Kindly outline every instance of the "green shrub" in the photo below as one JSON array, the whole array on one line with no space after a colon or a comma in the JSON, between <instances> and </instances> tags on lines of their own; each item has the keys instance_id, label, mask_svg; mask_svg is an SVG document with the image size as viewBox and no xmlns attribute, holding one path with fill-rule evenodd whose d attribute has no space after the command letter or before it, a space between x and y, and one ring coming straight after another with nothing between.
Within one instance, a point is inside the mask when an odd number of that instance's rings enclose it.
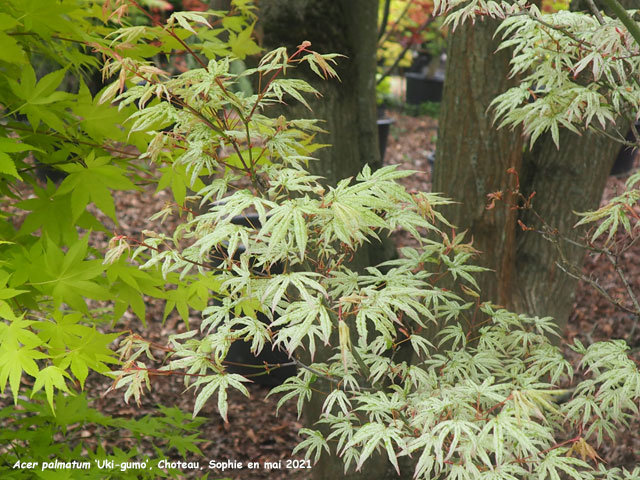
<instances>
[{"instance_id":1,"label":"green shrub","mask_svg":"<svg viewBox=\"0 0 640 480\"><path fill-rule=\"evenodd\" d=\"M161 407L157 416L134 419L109 418L91 408L83 391L90 373L108 374L119 359L109 346L121 333L109 333L129 307L144 323L145 311L144 295L173 298L163 292L164 280L155 272L144 272L121 261L107 266L90 238L93 232L109 232L117 224L115 197L136 189L146 171L135 147L146 147L146 135L126 131L122 124L136 108L101 104L87 86L98 74L101 61L94 51L109 49L119 27L107 18L124 12L124 2L111 2L112 12L99 0L8 0L3 2L0 17L0 187L3 196L0 223L0 390L3 394L0 474L2 478L47 475L37 469L21 468L16 462L78 461L115 460L115 469L74 470L74 477L101 478L140 478L141 473L117 468L124 461L144 461L152 447L168 455L171 450L197 452L199 419L184 421L177 410ZM256 48L248 37L251 30L247 1L241 3L231 16L220 18L227 25L207 33L207 49L225 55L233 50ZM129 50L128 55L171 53L178 41L187 38L190 31L178 25L169 32L161 27L138 25L135 31L155 39L139 51ZM121 434L144 440L146 447L124 451L80 435L83 429L94 431L108 439ZM147 479L167 475L153 466L144 472ZM180 171L172 176L173 187L180 189ZM230 44L217 40L217 36L228 33ZM182 311L182 304L175 301L166 314L175 307ZM41 171L51 178L39 179ZM13 405L3 403L12 398Z\"/></svg>"}]
</instances>

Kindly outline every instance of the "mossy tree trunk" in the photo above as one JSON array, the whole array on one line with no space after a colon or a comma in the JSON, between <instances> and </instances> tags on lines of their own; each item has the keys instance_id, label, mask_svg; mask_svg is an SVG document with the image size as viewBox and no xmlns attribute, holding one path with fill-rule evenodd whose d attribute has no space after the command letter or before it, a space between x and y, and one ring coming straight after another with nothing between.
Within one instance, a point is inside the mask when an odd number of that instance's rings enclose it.
<instances>
[{"instance_id":1,"label":"mossy tree trunk","mask_svg":"<svg viewBox=\"0 0 640 480\"><path fill-rule=\"evenodd\" d=\"M535 232L522 230L517 222L538 230L542 229L542 222L530 211L511 210L512 198L497 203L495 208L487 210L487 194L500 191L505 192L514 187L515 176L506 172L511 166L519 173L520 189L526 196L535 192L533 207L546 223L567 238L577 239L572 227L578 219L573 212L590 209L598 206L607 177L620 145L600 135L589 132L579 136L566 131L561 134L559 150L549 136L541 137L531 151L524 152L520 130L494 129L492 113L487 110L491 101L510 86L508 75L508 59L504 51L495 53L498 43L493 37L497 23L484 21L462 27L451 35L433 186L434 191L441 192L459 202L447 210L447 218L461 230L467 230L477 249L484 253L479 257L480 264L493 270L478 277L483 297L521 313L554 317L561 328L565 326L572 308L577 281L558 268L565 262L581 267L585 253L584 249L565 241L551 242Z\"/></svg>"},{"instance_id":2,"label":"mossy tree trunk","mask_svg":"<svg viewBox=\"0 0 640 480\"><path fill-rule=\"evenodd\" d=\"M337 71L341 80L321 81L312 72L296 71L295 75L308 81L322 93L322 97L310 102L312 113L301 106L286 106L283 111L287 118L315 118L323 120L322 126L328 133L317 135L316 142L331 145L314 153L319 159L310 166L312 172L325 178L327 185L334 185L343 178L355 177L366 163L375 168L380 166L377 135L375 94L376 47L378 0L260 0L259 29L266 49L284 46L291 52L306 39L311 42L311 49L324 53L338 53L346 56L338 59ZM377 457L366 462L361 472L354 472L353 464L346 475L343 471L343 462L333 450L331 456L324 454L313 470L313 479L398 479L386 457ZM315 392L312 400L305 407L305 422L315 428L313 424L320 416L325 395ZM354 261L361 267L377 263L385 253L368 248ZM320 378L314 385L314 391L329 392L332 385ZM315 357L316 362L327 352L318 351Z\"/></svg>"}]
</instances>

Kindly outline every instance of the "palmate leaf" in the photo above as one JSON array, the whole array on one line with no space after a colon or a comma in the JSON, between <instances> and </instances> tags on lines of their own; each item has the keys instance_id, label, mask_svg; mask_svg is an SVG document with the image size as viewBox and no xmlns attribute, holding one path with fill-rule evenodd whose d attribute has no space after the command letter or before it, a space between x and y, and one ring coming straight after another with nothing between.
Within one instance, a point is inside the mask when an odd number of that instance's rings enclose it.
<instances>
[{"instance_id":1,"label":"palmate leaf","mask_svg":"<svg viewBox=\"0 0 640 480\"><path fill-rule=\"evenodd\" d=\"M38 375L40 370L36 361L48 357L46 354L36 349L27 347L7 348L3 344L0 348L0 393L4 394L8 378L15 404L17 405L23 371L34 378Z\"/></svg>"},{"instance_id":2,"label":"palmate leaf","mask_svg":"<svg viewBox=\"0 0 640 480\"><path fill-rule=\"evenodd\" d=\"M238 390L249 399L250 394L242 382L248 382L249 380L237 374L230 374L226 373L221 375L212 375L201 378L194 382L193 387L202 387L195 401L193 416L195 418L197 414L202 408L207 400L218 390L218 409L221 416L227 423L227 411L228 407L227 400L227 388L232 387Z\"/></svg>"},{"instance_id":3,"label":"palmate leaf","mask_svg":"<svg viewBox=\"0 0 640 480\"><path fill-rule=\"evenodd\" d=\"M47 399L52 411L54 411L54 401L53 403L54 388L65 392L70 393L66 383L65 379L70 377L66 371L56 366L48 366L39 371L35 376L35 380L31 396L35 394L44 387Z\"/></svg>"},{"instance_id":4,"label":"palmate leaf","mask_svg":"<svg viewBox=\"0 0 640 480\"><path fill-rule=\"evenodd\" d=\"M84 211L87 204L91 201L117 224L114 201L110 189L125 190L134 190L138 189L126 175L126 171L112 163L111 157L96 157L93 151L85 160L85 166L79 165L70 165L65 168L69 174L61 184L55 195L62 196L71 193L71 204L72 220L76 221Z\"/></svg>"},{"instance_id":5,"label":"palmate leaf","mask_svg":"<svg viewBox=\"0 0 640 480\"><path fill-rule=\"evenodd\" d=\"M32 128L37 129L41 122L60 132L64 131L65 125L61 118L65 116L66 105L58 103L71 98L71 94L56 90L64 77L66 70L62 69L47 74L38 81L32 66L28 64L22 69L19 81L8 77L7 81L13 93L21 104L17 106L18 112L26 115Z\"/></svg>"},{"instance_id":6,"label":"palmate leaf","mask_svg":"<svg viewBox=\"0 0 640 480\"><path fill-rule=\"evenodd\" d=\"M88 235L79 239L65 253L49 239L42 239L33 246L30 252L31 266L29 270L30 285L45 295L50 295L53 299L55 307L59 307L62 303L66 303L78 311L87 313L87 307L83 296L99 300L105 300L109 298L109 292L103 285L101 275L105 267L100 260L85 260L88 248Z\"/></svg>"},{"instance_id":7,"label":"palmate leaf","mask_svg":"<svg viewBox=\"0 0 640 480\"><path fill-rule=\"evenodd\" d=\"M22 316L9 318L9 323L0 322L0 348L7 350L17 349L21 346L32 348L39 346L43 343L32 330L31 327L35 322L31 320L25 320L23 314Z\"/></svg>"},{"instance_id":8,"label":"palmate leaf","mask_svg":"<svg viewBox=\"0 0 640 480\"><path fill-rule=\"evenodd\" d=\"M363 445L357 465L355 470L359 470L365 462L377 448L383 447L387 453L388 459L400 475L397 457L393 444L396 443L396 447L405 448L405 442L402 438L401 432L398 428L378 423L367 423L358 429L351 440L344 448L347 449L359 445Z\"/></svg>"},{"instance_id":9,"label":"palmate leaf","mask_svg":"<svg viewBox=\"0 0 640 480\"><path fill-rule=\"evenodd\" d=\"M303 428L299 430L298 435L307 435L307 438L301 442L293 449L292 454L293 455L300 451L305 451L305 458L308 459L315 454L314 460L314 464L318 462L324 449L330 455L330 449L324 437L320 431Z\"/></svg>"},{"instance_id":10,"label":"palmate leaf","mask_svg":"<svg viewBox=\"0 0 640 480\"><path fill-rule=\"evenodd\" d=\"M285 402L293 398L297 398L297 405L298 419L302 414L302 410L305 400L309 400L312 394L311 385L315 380L315 377L305 380L297 376L288 378L285 382L271 390L267 396L268 397L277 393L285 393L278 401L276 410L276 414Z\"/></svg>"},{"instance_id":11,"label":"palmate leaf","mask_svg":"<svg viewBox=\"0 0 640 480\"><path fill-rule=\"evenodd\" d=\"M206 17L199 13L193 12L188 12L177 12L172 14L167 21L167 26L172 26L176 22L183 28L195 34L198 34L192 27L189 22L192 22L207 26L207 27L212 28L212 27L207 20Z\"/></svg>"},{"instance_id":12,"label":"palmate leaf","mask_svg":"<svg viewBox=\"0 0 640 480\"><path fill-rule=\"evenodd\" d=\"M123 257L107 266L106 275L110 285L110 290L115 301L114 316L118 320L129 307L143 323L146 323L145 313L146 311L146 305L143 299L143 294L152 296L156 298L161 298L165 296L162 288L164 284L160 278L150 272L141 270L135 266L129 264Z\"/></svg>"},{"instance_id":13,"label":"palmate leaf","mask_svg":"<svg viewBox=\"0 0 640 480\"><path fill-rule=\"evenodd\" d=\"M125 142L127 137L125 131L121 126L127 118L132 112L131 108L115 108L108 104L99 104L99 96L92 98L87 86L83 83L81 83L78 96L72 107L73 112L82 119L80 125L82 129L94 142L101 143L107 139L113 142Z\"/></svg>"},{"instance_id":14,"label":"palmate leaf","mask_svg":"<svg viewBox=\"0 0 640 480\"><path fill-rule=\"evenodd\" d=\"M22 179L16 168L15 161L7 153L11 153L31 151L40 150L40 149L28 144L16 141L14 138L4 138L0 137L0 174L6 174L14 177L18 179Z\"/></svg>"},{"instance_id":15,"label":"palmate leaf","mask_svg":"<svg viewBox=\"0 0 640 480\"><path fill-rule=\"evenodd\" d=\"M48 345L50 353L54 358L54 364L63 369L69 368L83 388L89 369L102 373L108 372L110 370L107 364L117 363L116 354L108 347L120 334L106 334L100 333L95 329L79 323L85 318L79 313L64 315L59 311L55 311L49 321L34 322L33 328L38 331L38 337Z\"/></svg>"},{"instance_id":16,"label":"palmate leaf","mask_svg":"<svg viewBox=\"0 0 640 480\"><path fill-rule=\"evenodd\" d=\"M305 99L302 93L307 93L320 94L317 90L307 83L301 80L293 79L283 79L274 80L269 86L268 93L274 95L281 103L285 94L291 95L296 100L301 103L311 111L311 108Z\"/></svg>"},{"instance_id":17,"label":"palmate leaf","mask_svg":"<svg viewBox=\"0 0 640 480\"><path fill-rule=\"evenodd\" d=\"M228 46L236 57L240 59L243 59L248 56L260 53L261 49L252 37L253 37L253 26L250 28L246 28L240 31L239 33L229 32Z\"/></svg>"},{"instance_id":18,"label":"palmate leaf","mask_svg":"<svg viewBox=\"0 0 640 480\"><path fill-rule=\"evenodd\" d=\"M591 470L590 465L583 460L576 458L567 455L569 448L556 448L546 453L538 468L538 478L547 478L555 480L559 480L562 478L572 478L576 480L584 480L585 476L576 468Z\"/></svg>"},{"instance_id":19,"label":"palmate leaf","mask_svg":"<svg viewBox=\"0 0 640 480\"><path fill-rule=\"evenodd\" d=\"M352 410L351 402L349 400L346 394L343 390L339 389L334 389L327 397L323 405L322 409L325 414L330 414L335 404L337 404L342 412L346 415Z\"/></svg>"},{"instance_id":20,"label":"palmate leaf","mask_svg":"<svg viewBox=\"0 0 640 480\"><path fill-rule=\"evenodd\" d=\"M77 345L67 354L60 361L60 368L65 369L69 367L74 376L79 380L82 389L89 369L102 374L105 374L111 370L108 364L114 364L118 363L115 353L109 347L114 340L118 338L121 334L103 334L94 329L90 329L88 334L78 340Z\"/></svg>"},{"instance_id":21,"label":"palmate leaf","mask_svg":"<svg viewBox=\"0 0 640 480\"><path fill-rule=\"evenodd\" d=\"M127 405L132 395L139 407L142 393L145 387L149 390L151 390L151 386L148 371L144 363L140 362L136 362L134 366L130 363L125 365L124 369L120 371L114 371L113 374L118 376L113 384L108 391L117 389L127 385L127 389L124 394L124 400Z\"/></svg>"},{"instance_id":22,"label":"palmate leaf","mask_svg":"<svg viewBox=\"0 0 640 480\"><path fill-rule=\"evenodd\" d=\"M192 185L186 171L186 166L174 163L172 166L158 168L158 170L161 174L158 183L156 192L168 187L171 189L175 202L179 205L183 205L187 194L187 188L191 188L197 190L204 188L204 183L198 178L196 178Z\"/></svg>"},{"instance_id":23,"label":"palmate leaf","mask_svg":"<svg viewBox=\"0 0 640 480\"><path fill-rule=\"evenodd\" d=\"M44 342L47 343L50 349L60 351L64 351L66 346L74 347L77 341L89 332L91 328L78 323L84 317L78 313L65 315L59 310L54 312L50 320L46 321L34 322L33 327L37 332L38 337Z\"/></svg>"},{"instance_id":24,"label":"palmate leaf","mask_svg":"<svg viewBox=\"0 0 640 480\"><path fill-rule=\"evenodd\" d=\"M208 302L212 297L214 293L218 292L220 288L220 282L217 277L204 275L188 277L182 280L178 279L175 274L169 278L176 284L176 288L171 290L167 290L162 293L161 298L166 298L166 302L162 320L166 320L171 312L175 309L188 326L189 318L189 309L192 308L201 311L205 310Z\"/></svg>"},{"instance_id":25,"label":"palmate leaf","mask_svg":"<svg viewBox=\"0 0 640 480\"><path fill-rule=\"evenodd\" d=\"M52 182L48 182L46 188L34 187L35 197L16 203L17 207L31 212L26 217L19 231L19 235L28 235L40 228L43 235L45 235L55 243L59 243L63 240L68 243L72 242L78 236L73 226L71 211L71 199L70 195L54 195L56 187Z\"/></svg>"}]
</instances>

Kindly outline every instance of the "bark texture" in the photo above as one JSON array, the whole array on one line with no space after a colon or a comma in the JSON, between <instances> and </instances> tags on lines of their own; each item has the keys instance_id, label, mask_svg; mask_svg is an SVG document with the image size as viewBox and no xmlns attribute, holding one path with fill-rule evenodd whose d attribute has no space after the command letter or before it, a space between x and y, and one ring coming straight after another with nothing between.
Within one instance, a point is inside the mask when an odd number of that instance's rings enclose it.
<instances>
[{"instance_id":1,"label":"bark texture","mask_svg":"<svg viewBox=\"0 0 640 480\"><path fill-rule=\"evenodd\" d=\"M502 304L511 296L515 246L516 214L502 202L497 203L495 209L487 210L487 194L498 191L505 191L513 184L513 177L505 172L510 168L520 169L522 160L522 139L519 131L495 130L487 107L494 98L514 83L506 79L509 58L506 52L495 53L499 43L492 38L498 22L484 21L459 27L452 36L448 49L446 80L444 89L432 190L443 193L458 202L444 211L448 219L462 231L467 230L472 237L474 247L482 252L479 263L495 271L481 274L478 278L484 296Z\"/></svg>"},{"instance_id":2,"label":"bark texture","mask_svg":"<svg viewBox=\"0 0 640 480\"><path fill-rule=\"evenodd\" d=\"M534 232L521 230L516 221L520 220L527 226L540 229L543 224L530 212L509 210L510 199L497 203L495 209L487 210L487 194L513 187L515 177L506 171L513 166L520 175L520 190L526 194L536 193L532 206L546 223L568 238L577 238L572 227L578 220L574 213L595 207L600 200L607 177L620 145L603 136L589 132L579 136L566 131L561 134L560 149L556 148L549 136L539 138L532 152L524 153L520 132L503 129L496 131L492 126L492 113L486 110L494 97L508 88L508 59L504 53L494 54L498 42L492 38L496 24L491 22L481 22L457 30L451 37L433 187L434 191L442 192L460 203L449 209L448 218L461 230L469 230L476 248L484 253L479 258L480 263L493 270L478 277L483 297L521 313L554 317L561 328L565 325L572 308L577 281L563 272L557 265L564 262L581 267L585 251L565 241L551 242Z\"/></svg>"},{"instance_id":3,"label":"bark texture","mask_svg":"<svg viewBox=\"0 0 640 480\"><path fill-rule=\"evenodd\" d=\"M334 184L340 179L353 176L367 163L375 167L380 165L377 141L375 86L377 22L377 0L334 1L330 0L262 0L260 4L260 24L264 46L269 49L285 45L291 52L306 39L311 42L311 49L324 53L339 53L347 57L338 59L337 71L341 80L322 81L304 67L295 73L308 81L322 93L322 97L311 103L313 113L300 106L286 109L288 117L313 117L324 121L324 127L329 133L317 136L318 143L328 144L332 147L315 152L320 160L311 166L314 172L326 178L328 184Z\"/></svg>"},{"instance_id":4,"label":"bark texture","mask_svg":"<svg viewBox=\"0 0 640 480\"><path fill-rule=\"evenodd\" d=\"M595 132L587 132L580 136L567 132L562 132L559 151L548 137L524 156L521 189L526 195L536 192L533 204L536 213L551 227L558 230L558 235L552 235L546 238L538 233L518 229L515 256L514 290L507 304L517 312L541 316L553 316L561 329L565 326L573 306L577 281L562 270L576 266L580 269L584 260L585 250L565 240L579 241L578 232L572 228L579 218L573 213L597 208L601 198L607 178L620 147L617 143ZM542 223L531 211L521 211L520 220L530 228L542 229Z\"/></svg>"}]
</instances>

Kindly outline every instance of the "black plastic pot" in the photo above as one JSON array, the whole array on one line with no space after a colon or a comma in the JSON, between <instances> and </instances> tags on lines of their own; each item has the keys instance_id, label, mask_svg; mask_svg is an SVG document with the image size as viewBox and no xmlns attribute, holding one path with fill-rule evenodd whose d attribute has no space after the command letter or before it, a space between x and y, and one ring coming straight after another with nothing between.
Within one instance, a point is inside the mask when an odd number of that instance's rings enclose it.
<instances>
[{"instance_id":1,"label":"black plastic pot","mask_svg":"<svg viewBox=\"0 0 640 480\"><path fill-rule=\"evenodd\" d=\"M438 77L429 78L425 74L420 73L409 72L405 74L406 86L406 103L413 105L419 105L426 102L440 102L442 99L442 95L444 83L444 78Z\"/></svg>"},{"instance_id":2,"label":"black plastic pot","mask_svg":"<svg viewBox=\"0 0 640 480\"><path fill-rule=\"evenodd\" d=\"M425 53L421 53L416 56L413 59L411 66L406 69L407 73L411 72L412 73L420 73L424 71L428 67L431 62L433 58L431 54Z\"/></svg>"},{"instance_id":3,"label":"black plastic pot","mask_svg":"<svg viewBox=\"0 0 640 480\"><path fill-rule=\"evenodd\" d=\"M633 168L635 159L637 153L637 149L633 147L629 147L622 145L611 170L610 175L621 175L627 173ZM626 142L634 142L635 140L634 135L630 129L626 137ZM640 127L640 122L635 126L638 130Z\"/></svg>"},{"instance_id":4,"label":"black plastic pot","mask_svg":"<svg viewBox=\"0 0 640 480\"><path fill-rule=\"evenodd\" d=\"M257 356L252 353L249 342L236 341L231 344L226 358L228 371L246 376L256 383L268 386L280 385L288 378L296 374L296 366L290 366L275 368L268 370L255 368L261 366L291 363L286 353L276 350L269 350L267 346ZM232 218L232 223L250 228L260 228L260 222L257 214L247 214ZM229 254L220 246L217 252L213 252L211 256L212 264L220 265ZM271 274L282 273L283 269L281 265L275 264L270 269ZM246 251L244 246L239 246L234 254L234 259L239 259L240 255ZM263 313L257 312L257 318L266 324L271 322ZM267 274L263 271L256 271L257 274Z\"/></svg>"},{"instance_id":5,"label":"black plastic pot","mask_svg":"<svg viewBox=\"0 0 640 480\"><path fill-rule=\"evenodd\" d=\"M377 120L378 135L379 147L380 158L383 163L385 155L389 134L391 126L395 121L394 119L386 118L382 118Z\"/></svg>"},{"instance_id":6,"label":"black plastic pot","mask_svg":"<svg viewBox=\"0 0 640 480\"><path fill-rule=\"evenodd\" d=\"M623 146L621 149L611 170L610 175L621 175L626 173L630 171L633 167L636 155L636 151L632 148Z\"/></svg>"}]
</instances>

